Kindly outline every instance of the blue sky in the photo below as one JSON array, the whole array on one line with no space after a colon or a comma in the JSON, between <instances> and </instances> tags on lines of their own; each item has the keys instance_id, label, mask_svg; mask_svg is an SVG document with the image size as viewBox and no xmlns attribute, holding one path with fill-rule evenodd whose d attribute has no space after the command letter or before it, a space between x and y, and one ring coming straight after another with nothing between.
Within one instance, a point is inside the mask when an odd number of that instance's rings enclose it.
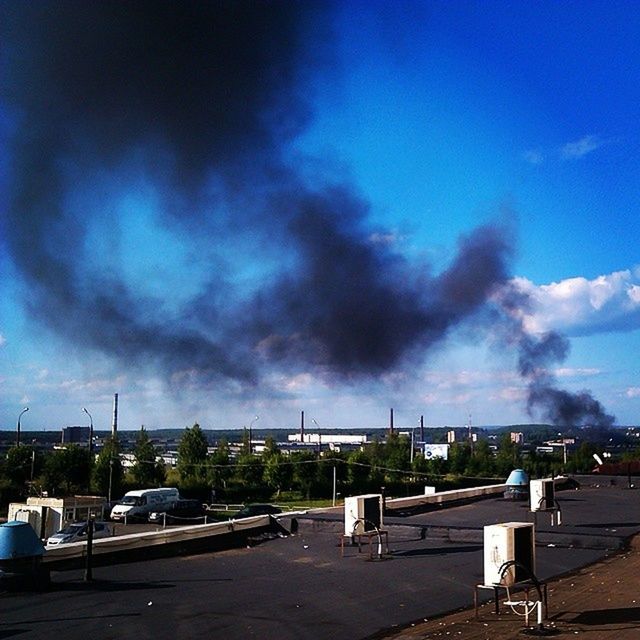
<instances>
[{"instance_id":1,"label":"blue sky","mask_svg":"<svg viewBox=\"0 0 640 640\"><path fill-rule=\"evenodd\" d=\"M128 119L112 110L91 108L91 98L51 97L52 110L77 116L59 129L72 140L53 152L51 127L60 127L11 84L17 79L48 80L50 70L9 61L8 88L0 102L1 182L3 209L0 267L0 426L11 430L22 407L31 407L22 420L23 429L54 429L86 422L83 405L92 413L97 428L109 427L113 394L119 392L122 428L186 427L196 421L206 428L242 427L259 414L261 427L296 427L301 409L325 428L383 426L393 406L397 424L463 425L471 414L475 425L547 421L542 404L527 410L532 384L541 382L575 394L587 390L619 424L637 424L640 404L637 356L640 339L640 260L637 252L640 153L640 10L634 2L426 2L320 3L322 20L303 22L301 88L284 84L268 95L278 120L273 139L245 136L228 163L224 145L190 177L180 173L182 144L187 138L192 152L205 136L183 138L179 112L155 119L149 135L120 136L125 142L97 145L86 124L110 131ZM384 276L370 281L384 298L398 278L408 279L395 305L417 296L421 312L448 304L430 289L461 255L460 238L483 238L485 226L498 227L509 248L500 259L507 273L496 276L479 301L452 312L437 336L386 316L391 336L408 335L390 358L367 358L377 347L378 326L357 322L352 335L370 331L353 357L325 356L347 340L327 325L344 319L340 305L323 307L357 272L334 268L327 250L311 275L291 284L313 250L329 236L324 223L342 239L350 239ZM524 336L539 341L546 331L563 335L570 348L526 374L517 371ZM55 213L42 212L44 197L24 205L21 197L42 170L40 156L24 151L43 137L45 168L57 172ZM321 218L314 240L308 209L288 214L289 183L339 206ZM48 18L29 14L19 2L10 17L24 26L35 20L46 35ZM256 168L274 148L283 178L274 188L273 174ZM37 241L44 273L23 257ZM516 309L505 306L505 290L528 299ZM23 35L8 40L18 53L29 39ZM172 349L188 342L192 362ZM287 235L293 219L302 220L303 230ZM27 218L33 236L14 230ZM376 307L363 297L363 316ZM337 184L347 195L325 195ZM505 338L506 325L519 336ZM469 277L479 267L469 260ZM502 320L486 320L491 311Z\"/></svg>"}]
</instances>

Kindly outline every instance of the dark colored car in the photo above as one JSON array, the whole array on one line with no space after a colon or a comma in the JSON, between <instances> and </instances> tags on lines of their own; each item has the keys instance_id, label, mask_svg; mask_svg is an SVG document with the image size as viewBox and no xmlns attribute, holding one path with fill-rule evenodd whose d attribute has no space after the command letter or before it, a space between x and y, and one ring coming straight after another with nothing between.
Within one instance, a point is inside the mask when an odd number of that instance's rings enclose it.
<instances>
[{"instance_id":1,"label":"dark colored car","mask_svg":"<svg viewBox=\"0 0 640 640\"><path fill-rule=\"evenodd\" d=\"M205 511L202 504L199 500L191 499L180 499L172 509L150 513L148 518L149 522L162 522L166 521L167 524L182 522L186 523L193 520L198 519L202 521L205 515Z\"/></svg>"},{"instance_id":2,"label":"dark colored car","mask_svg":"<svg viewBox=\"0 0 640 640\"><path fill-rule=\"evenodd\" d=\"M269 504L251 504L245 506L235 514L234 519L238 519L243 518L260 515L272 515L281 513L283 511L279 507Z\"/></svg>"}]
</instances>

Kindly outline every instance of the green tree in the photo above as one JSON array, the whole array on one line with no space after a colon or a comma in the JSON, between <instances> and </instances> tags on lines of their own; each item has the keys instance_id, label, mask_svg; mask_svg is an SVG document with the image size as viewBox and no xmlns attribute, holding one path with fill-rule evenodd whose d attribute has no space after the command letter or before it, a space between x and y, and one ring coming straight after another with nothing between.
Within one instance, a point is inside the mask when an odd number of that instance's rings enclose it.
<instances>
[{"instance_id":1,"label":"green tree","mask_svg":"<svg viewBox=\"0 0 640 640\"><path fill-rule=\"evenodd\" d=\"M482 439L475 443L474 449L467 467L466 475L473 477L492 477L495 471L495 459L493 453L490 448L487 440Z\"/></svg>"},{"instance_id":2,"label":"green tree","mask_svg":"<svg viewBox=\"0 0 640 640\"><path fill-rule=\"evenodd\" d=\"M120 448L119 441L110 436L106 439L93 467L92 481L93 489L100 495L106 496L111 500L123 496L123 490L124 470L120 458Z\"/></svg>"},{"instance_id":3,"label":"green tree","mask_svg":"<svg viewBox=\"0 0 640 640\"><path fill-rule=\"evenodd\" d=\"M426 458L421 452L414 457L413 470L422 474L429 474L429 476L442 476L448 472L448 460L439 456L428 458ZM435 478L430 478L430 482L435 482Z\"/></svg>"},{"instance_id":4,"label":"green tree","mask_svg":"<svg viewBox=\"0 0 640 640\"><path fill-rule=\"evenodd\" d=\"M177 467L181 480L193 482L202 482L206 481L207 471L208 442L198 423L195 423L192 428L186 428L179 445Z\"/></svg>"},{"instance_id":5,"label":"green tree","mask_svg":"<svg viewBox=\"0 0 640 640\"><path fill-rule=\"evenodd\" d=\"M596 464L593 455L596 451L596 446L589 442L582 442L576 451L568 457L566 468L569 473L590 473Z\"/></svg>"},{"instance_id":6,"label":"green tree","mask_svg":"<svg viewBox=\"0 0 640 640\"><path fill-rule=\"evenodd\" d=\"M356 450L349 453L347 460L347 480L350 486L350 491L355 494L366 491L369 487L371 464L370 459L366 451L360 450Z\"/></svg>"},{"instance_id":7,"label":"green tree","mask_svg":"<svg viewBox=\"0 0 640 640\"><path fill-rule=\"evenodd\" d=\"M336 494L346 475L345 454L333 451L330 459L321 458L318 465L317 476L317 489L321 497L328 497L333 496L334 473L335 471L336 489Z\"/></svg>"},{"instance_id":8,"label":"green tree","mask_svg":"<svg viewBox=\"0 0 640 640\"><path fill-rule=\"evenodd\" d=\"M33 470L33 477L37 477L42 465L42 459L31 446L19 445L10 448L2 465L2 495L6 497L6 502L14 501L25 498L28 492L28 484L32 477L32 468Z\"/></svg>"},{"instance_id":9,"label":"green tree","mask_svg":"<svg viewBox=\"0 0 640 640\"><path fill-rule=\"evenodd\" d=\"M31 475L32 448L24 445L18 445L10 448L7 453L5 466L5 470L7 475L15 485L24 488Z\"/></svg>"},{"instance_id":10,"label":"green tree","mask_svg":"<svg viewBox=\"0 0 640 640\"><path fill-rule=\"evenodd\" d=\"M232 474L232 469L230 465L230 452L228 443L226 439L222 438L219 442L214 452L209 455L209 469L208 478L211 485L214 489L225 488Z\"/></svg>"},{"instance_id":11,"label":"green tree","mask_svg":"<svg viewBox=\"0 0 640 640\"><path fill-rule=\"evenodd\" d=\"M291 456L294 466L294 480L303 495L306 499L310 499L316 483L318 462L316 454L309 451L294 452Z\"/></svg>"},{"instance_id":12,"label":"green tree","mask_svg":"<svg viewBox=\"0 0 640 640\"><path fill-rule=\"evenodd\" d=\"M471 449L468 442L456 442L451 445L449 452L449 469L452 474L463 475L465 473L471 457Z\"/></svg>"},{"instance_id":13,"label":"green tree","mask_svg":"<svg viewBox=\"0 0 640 640\"><path fill-rule=\"evenodd\" d=\"M158 460L158 453L156 449L153 445L143 425L137 437L134 453L135 462L132 469L132 475L136 485L142 488L163 486L166 475L164 464Z\"/></svg>"},{"instance_id":14,"label":"green tree","mask_svg":"<svg viewBox=\"0 0 640 640\"><path fill-rule=\"evenodd\" d=\"M72 444L63 449L56 450L46 458L42 478L44 487L51 495L70 495L87 490L90 471L90 465L86 450Z\"/></svg>"},{"instance_id":15,"label":"green tree","mask_svg":"<svg viewBox=\"0 0 640 640\"><path fill-rule=\"evenodd\" d=\"M397 471L407 471L411 468L410 461L410 439L404 436L400 437L396 431L388 435L387 440L383 447L384 465L388 470L385 474L390 481L404 480L407 477L401 473L397 473Z\"/></svg>"},{"instance_id":16,"label":"green tree","mask_svg":"<svg viewBox=\"0 0 640 640\"><path fill-rule=\"evenodd\" d=\"M235 476L237 483L242 486L248 495L254 495L262 489L263 485L263 462L259 456L247 452L243 452L236 458Z\"/></svg>"},{"instance_id":17,"label":"green tree","mask_svg":"<svg viewBox=\"0 0 640 640\"><path fill-rule=\"evenodd\" d=\"M522 460L519 446L511 440L510 433L505 433L500 437L496 459L496 472L498 476L506 478L513 469L522 467Z\"/></svg>"},{"instance_id":18,"label":"green tree","mask_svg":"<svg viewBox=\"0 0 640 640\"><path fill-rule=\"evenodd\" d=\"M280 492L285 488L291 485L293 477L293 470L292 465L285 460L283 454L279 451L273 438L267 438L264 451L262 455L264 464L263 480L279 497Z\"/></svg>"}]
</instances>

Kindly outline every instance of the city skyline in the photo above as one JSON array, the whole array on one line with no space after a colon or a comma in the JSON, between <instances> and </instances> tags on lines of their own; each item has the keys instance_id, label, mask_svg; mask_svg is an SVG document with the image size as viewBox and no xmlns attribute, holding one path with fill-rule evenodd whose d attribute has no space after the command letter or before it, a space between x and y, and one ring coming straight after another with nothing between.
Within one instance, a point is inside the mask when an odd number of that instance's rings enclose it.
<instances>
[{"instance_id":1,"label":"city skyline","mask_svg":"<svg viewBox=\"0 0 640 640\"><path fill-rule=\"evenodd\" d=\"M393 406L397 424L465 425L502 425L531 423L637 425L640 407L637 353L640 346L639 167L640 127L640 8L633 2L406 2L350 2L341 3L255 3L158 6L141 1L133 11L72 3L4 4L0 10L0 300L0 424L10 430L24 407L22 431L38 430L51 420L61 426L86 424L85 406L99 431L110 428L113 394L119 393L122 428L242 428L259 414L261 428L298 423L301 409L322 428L384 426Z\"/></svg>"}]
</instances>

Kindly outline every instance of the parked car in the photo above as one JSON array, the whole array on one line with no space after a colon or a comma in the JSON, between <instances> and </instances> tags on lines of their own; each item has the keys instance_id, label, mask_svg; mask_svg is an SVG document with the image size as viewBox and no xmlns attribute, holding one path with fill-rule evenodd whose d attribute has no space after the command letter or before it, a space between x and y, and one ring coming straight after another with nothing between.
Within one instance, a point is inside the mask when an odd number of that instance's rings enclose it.
<instances>
[{"instance_id":1,"label":"parked car","mask_svg":"<svg viewBox=\"0 0 640 640\"><path fill-rule=\"evenodd\" d=\"M233 518L237 519L260 515L272 515L281 513L282 509L274 505L268 504L251 504L245 506L234 515Z\"/></svg>"},{"instance_id":2,"label":"parked car","mask_svg":"<svg viewBox=\"0 0 640 640\"><path fill-rule=\"evenodd\" d=\"M199 500L191 499L179 499L173 508L160 511L155 511L150 513L148 518L149 522L161 522L166 521L167 524L178 522L187 522L196 518L204 518L205 512L202 504Z\"/></svg>"},{"instance_id":3,"label":"parked car","mask_svg":"<svg viewBox=\"0 0 640 640\"><path fill-rule=\"evenodd\" d=\"M87 541L87 522L83 521L70 524L56 533L48 538L46 542L47 546L54 546L67 543ZM93 539L109 537L111 533L109 526L104 522L94 522Z\"/></svg>"}]
</instances>

